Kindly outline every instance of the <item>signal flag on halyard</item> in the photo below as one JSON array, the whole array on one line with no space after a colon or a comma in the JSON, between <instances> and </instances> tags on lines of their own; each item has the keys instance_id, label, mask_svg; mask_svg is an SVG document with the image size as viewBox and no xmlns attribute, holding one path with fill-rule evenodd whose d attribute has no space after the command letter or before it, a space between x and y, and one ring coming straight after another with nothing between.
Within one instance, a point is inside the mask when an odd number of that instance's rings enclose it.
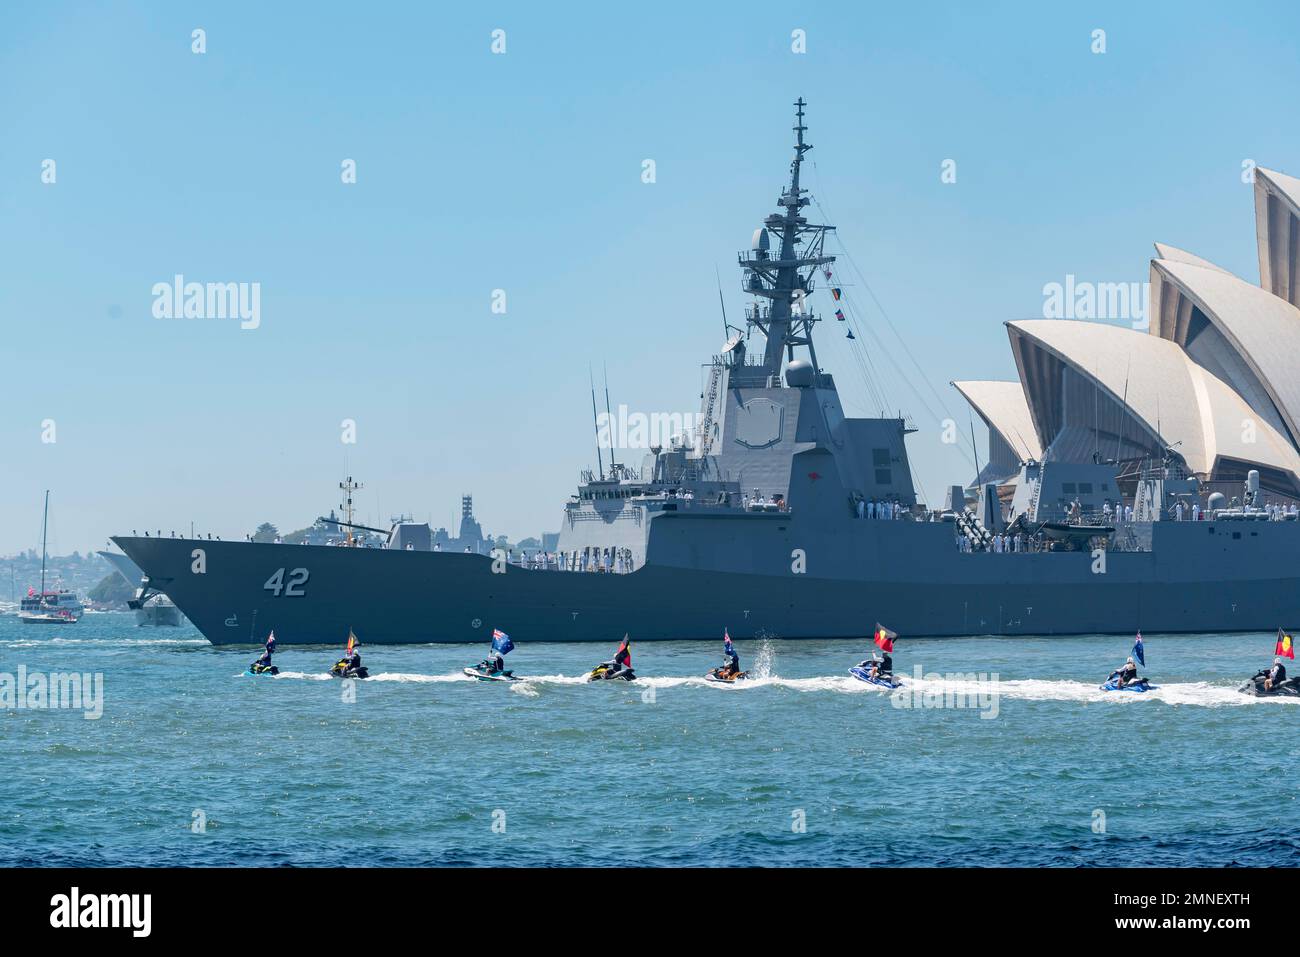
<instances>
[{"instance_id":1,"label":"signal flag on halyard","mask_svg":"<svg viewBox=\"0 0 1300 957\"><path fill-rule=\"evenodd\" d=\"M1293 641L1291 635L1284 633L1279 627L1275 655L1277 656L1293 659L1295 658Z\"/></svg>"},{"instance_id":2,"label":"signal flag on halyard","mask_svg":"<svg viewBox=\"0 0 1300 957\"><path fill-rule=\"evenodd\" d=\"M509 653L515 647L513 642L507 634L498 629L494 629L492 636L492 650L504 655Z\"/></svg>"},{"instance_id":3,"label":"signal flag on halyard","mask_svg":"<svg viewBox=\"0 0 1300 957\"><path fill-rule=\"evenodd\" d=\"M898 635L877 622L874 637L874 644L881 648L885 652L892 653L894 649L894 642Z\"/></svg>"},{"instance_id":4,"label":"signal flag on halyard","mask_svg":"<svg viewBox=\"0 0 1300 957\"><path fill-rule=\"evenodd\" d=\"M846 317L841 309L835 309L835 315L838 321L845 321Z\"/></svg>"},{"instance_id":5,"label":"signal flag on halyard","mask_svg":"<svg viewBox=\"0 0 1300 957\"><path fill-rule=\"evenodd\" d=\"M1135 644L1133 648L1133 655L1141 665L1145 666L1145 662L1143 640L1139 631L1136 636Z\"/></svg>"},{"instance_id":6,"label":"signal flag on halyard","mask_svg":"<svg viewBox=\"0 0 1300 957\"><path fill-rule=\"evenodd\" d=\"M835 301L840 301L842 294L842 289L833 287L831 290L833 297Z\"/></svg>"}]
</instances>

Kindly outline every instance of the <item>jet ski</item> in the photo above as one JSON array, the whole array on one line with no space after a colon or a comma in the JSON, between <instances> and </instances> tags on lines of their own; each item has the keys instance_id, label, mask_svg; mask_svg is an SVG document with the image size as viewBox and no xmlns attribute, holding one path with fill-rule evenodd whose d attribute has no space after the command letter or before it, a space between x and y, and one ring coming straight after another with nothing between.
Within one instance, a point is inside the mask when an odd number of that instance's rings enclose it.
<instances>
[{"instance_id":1,"label":"jet ski","mask_svg":"<svg viewBox=\"0 0 1300 957\"><path fill-rule=\"evenodd\" d=\"M1297 678L1288 677L1276 686L1268 690L1264 689L1264 680L1267 675L1267 670L1261 670L1241 685L1238 690L1245 694L1260 697L1300 697L1300 687L1297 683Z\"/></svg>"},{"instance_id":2,"label":"jet ski","mask_svg":"<svg viewBox=\"0 0 1300 957\"><path fill-rule=\"evenodd\" d=\"M462 670L464 674L482 681L508 681L523 680L518 677L513 675L512 671L506 670L507 671L492 672L479 666L467 667Z\"/></svg>"},{"instance_id":3,"label":"jet ski","mask_svg":"<svg viewBox=\"0 0 1300 957\"><path fill-rule=\"evenodd\" d=\"M1129 682L1122 687L1118 684L1118 677L1112 675L1100 686L1100 690L1107 691L1122 691L1140 693L1156 690L1159 686L1150 685L1147 677L1141 677Z\"/></svg>"},{"instance_id":4,"label":"jet ski","mask_svg":"<svg viewBox=\"0 0 1300 957\"><path fill-rule=\"evenodd\" d=\"M368 670L366 666L362 665L352 668L348 667L343 660L335 664L328 672L330 676L345 678L363 679L368 677Z\"/></svg>"},{"instance_id":5,"label":"jet ski","mask_svg":"<svg viewBox=\"0 0 1300 957\"><path fill-rule=\"evenodd\" d=\"M747 671L743 671L734 675L724 676L720 674L721 669L715 669L704 676L706 681L717 683L731 684L749 677Z\"/></svg>"},{"instance_id":6,"label":"jet ski","mask_svg":"<svg viewBox=\"0 0 1300 957\"><path fill-rule=\"evenodd\" d=\"M273 665L267 666L254 663L249 665L245 673L246 676L273 676L278 675L279 671L278 667Z\"/></svg>"},{"instance_id":7,"label":"jet ski","mask_svg":"<svg viewBox=\"0 0 1300 957\"><path fill-rule=\"evenodd\" d=\"M587 679L590 682L594 681L611 680L634 681L636 677L632 669L626 668L616 671L612 670L607 663L602 663L590 672Z\"/></svg>"},{"instance_id":8,"label":"jet ski","mask_svg":"<svg viewBox=\"0 0 1300 957\"><path fill-rule=\"evenodd\" d=\"M893 689L901 686L901 682L892 676L884 677L873 676L868 669L861 666L855 666L849 669L849 673L857 679L870 684Z\"/></svg>"}]
</instances>

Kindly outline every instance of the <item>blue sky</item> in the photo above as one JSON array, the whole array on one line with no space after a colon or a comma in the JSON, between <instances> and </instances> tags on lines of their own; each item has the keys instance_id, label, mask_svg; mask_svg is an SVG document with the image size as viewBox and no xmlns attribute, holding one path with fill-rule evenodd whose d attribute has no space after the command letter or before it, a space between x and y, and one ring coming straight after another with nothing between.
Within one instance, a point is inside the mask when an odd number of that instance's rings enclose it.
<instances>
[{"instance_id":1,"label":"blue sky","mask_svg":"<svg viewBox=\"0 0 1300 957\"><path fill-rule=\"evenodd\" d=\"M859 284L850 288L892 355L873 354L879 389L921 429L908 441L921 487L932 501L973 474L968 453L942 444L932 412L968 418L949 379L1015 377L1002 321L1041 315L1044 285L1071 274L1094 282L1145 281L1153 240L1185 247L1257 282L1251 189L1240 180L1244 159L1300 175L1296 7L1286 4L998 4L724 3L451 5L447 4L7 3L0 10L0 355L0 554L37 543L42 489L53 489L53 547L85 549L129 528L189 528L237 538L263 520L298 528L336 503L345 469L364 481L362 519L384 522L399 510L448 525L468 490L488 531L519 537L558 527L561 505L594 455L586 370L608 364L614 403L645 411L696 411L704 361L720 347L715 266L734 320L744 307L734 256L775 202L790 161L791 101L809 99L810 187L922 369L919 374ZM261 283L261 325L153 319L151 287L179 272L191 280ZM819 360L838 380L850 414L874 413L840 327L819 326ZM357 421L356 445L339 442L342 419ZM357 184L340 183L342 160L357 161ZM490 312L492 289L507 291L506 315ZM506 30L507 54L491 54L491 31ZM807 53L791 53L791 30L806 30ZM193 29L206 30L207 53L190 52ZM57 183L41 183L42 160L56 160ZM940 182L943 160L957 161L957 183ZM1092 30L1106 30L1106 53L1090 52ZM657 182L641 182L643 159L656 161ZM57 442L42 442L43 420L54 419Z\"/></svg>"}]
</instances>

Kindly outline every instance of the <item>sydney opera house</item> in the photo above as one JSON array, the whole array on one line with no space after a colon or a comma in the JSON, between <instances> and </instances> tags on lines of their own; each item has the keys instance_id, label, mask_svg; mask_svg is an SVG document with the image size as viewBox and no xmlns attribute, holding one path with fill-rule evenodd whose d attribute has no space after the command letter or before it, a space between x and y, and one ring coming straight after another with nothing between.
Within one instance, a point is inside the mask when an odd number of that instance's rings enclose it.
<instances>
[{"instance_id":1,"label":"sydney opera house","mask_svg":"<svg viewBox=\"0 0 1300 957\"><path fill-rule=\"evenodd\" d=\"M1006 322L1019 381L961 381L953 383L988 427L989 449L975 484L997 484L1005 493L1017 480L1021 462L1118 462L1120 477L1137 475L1144 463L1172 458L1207 490L1236 491L1250 470L1258 470L1261 489L1274 501L1300 500L1300 179L1257 168L1254 185L1259 277L1258 286L1184 250L1157 243L1150 265L1149 327L1144 331L1097 321L1046 319Z\"/></svg>"}]
</instances>

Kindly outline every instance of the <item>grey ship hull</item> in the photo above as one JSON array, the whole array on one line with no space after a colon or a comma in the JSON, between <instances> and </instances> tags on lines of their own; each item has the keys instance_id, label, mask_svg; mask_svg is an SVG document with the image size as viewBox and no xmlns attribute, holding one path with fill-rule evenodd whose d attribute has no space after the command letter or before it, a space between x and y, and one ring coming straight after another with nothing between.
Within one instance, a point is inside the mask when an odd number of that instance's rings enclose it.
<instances>
[{"instance_id":1,"label":"grey ship hull","mask_svg":"<svg viewBox=\"0 0 1300 957\"><path fill-rule=\"evenodd\" d=\"M135 612L137 627L180 627L183 623L183 617L180 611L174 604L154 602L148 604Z\"/></svg>"},{"instance_id":2,"label":"grey ship hull","mask_svg":"<svg viewBox=\"0 0 1300 957\"><path fill-rule=\"evenodd\" d=\"M735 638L856 638L869 635L876 620L907 636L1106 634L1269 631L1300 620L1300 523L1155 523L1150 551L1108 553L1105 573L1095 573L1088 553L993 554L957 552L950 528L940 523L865 521L844 523L839 534L801 537L788 516L686 517L660 517L646 565L627 575L510 568L498 575L485 555L123 537L114 539L213 644L261 643L272 629L281 644L337 644L352 628L365 643L485 642L495 626L520 641L613 641L628 631L636 640L717 639L726 627ZM301 595L275 595L267 583L279 568L309 570ZM804 574L791 573L789 557L797 539L821 541ZM204 574L191 572L195 548L204 550Z\"/></svg>"}]
</instances>

